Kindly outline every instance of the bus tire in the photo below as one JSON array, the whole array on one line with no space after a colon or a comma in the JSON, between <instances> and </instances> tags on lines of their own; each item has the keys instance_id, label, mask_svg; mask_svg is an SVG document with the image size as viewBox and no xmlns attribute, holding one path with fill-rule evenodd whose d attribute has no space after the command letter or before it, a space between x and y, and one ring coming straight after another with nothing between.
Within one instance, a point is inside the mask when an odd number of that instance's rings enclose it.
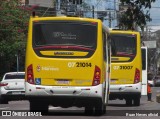
<instances>
[{"instance_id":1,"label":"bus tire","mask_svg":"<svg viewBox=\"0 0 160 119\"><path fill-rule=\"evenodd\" d=\"M92 106L86 106L85 109L85 115L93 115L93 113L94 111Z\"/></svg>"},{"instance_id":2,"label":"bus tire","mask_svg":"<svg viewBox=\"0 0 160 119\"><path fill-rule=\"evenodd\" d=\"M137 98L134 98L133 102L134 100L134 106L140 106L140 97L135 97Z\"/></svg>"},{"instance_id":3,"label":"bus tire","mask_svg":"<svg viewBox=\"0 0 160 119\"><path fill-rule=\"evenodd\" d=\"M103 108L103 114L107 113L106 112L106 105L104 103ZM108 103L107 102L107 104L108 104Z\"/></svg>"},{"instance_id":4,"label":"bus tire","mask_svg":"<svg viewBox=\"0 0 160 119\"><path fill-rule=\"evenodd\" d=\"M30 100L30 111L33 112L41 112L42 115L46 115L48 112L48 104L37 100L38 101Z\"/></svg>"},{"instance_id":5,"label":"bus tire","mask_svg":"<svg viewBox=\"0 0 160 119\"><path fill-rule=\"evenodd\" d=\"M126 99L126 105L128 106L132 106L132 99Z\"/></svg>"},{"instance_id":6,"label":"bus tire","mask_svg":"<svg viewBox=\"0 0 160 119\"><path fill-rule=\"evenodd\" d=\"M98 116L102 115L104 112L104 105L102 101L103 100L99 100L95 106L95 115Z\"/></svg>"}]
</instances>

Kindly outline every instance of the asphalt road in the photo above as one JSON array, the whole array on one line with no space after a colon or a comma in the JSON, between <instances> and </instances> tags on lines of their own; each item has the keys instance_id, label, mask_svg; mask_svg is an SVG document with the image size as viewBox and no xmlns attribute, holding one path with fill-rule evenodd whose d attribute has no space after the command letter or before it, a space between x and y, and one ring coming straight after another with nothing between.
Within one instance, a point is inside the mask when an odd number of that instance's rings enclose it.
<instances>
[{"instance_id":1,"label":"asphalt road","mask_svg":"<svg viewBox=\"0 0 160 119\"><path fill-rule=\"evenodd\" d=\"M79 119L83 118L84 119L98 119L96 118L103 119L109 118L112 119L126 119L130 118L145 119L150 118L155 119L159 119L160 117L160 103L157 103L156 100L156 95L160 93L160 87L152 87L152 98L153 102L148 102L147 100L147 96L142 96L141 99L141 105L139 106L130 106L130 107L125 105L125 100L119 100L109 101L109 103L106 109L107 109L107 113L101 116L88 116L84 114L84 108L78 108L74 107L70 108L66 108L54 107L50 106L49 108L49 112L47 116L41 116L41 114L39 113L32 114L28 114L29 106L29 102L27 101L10 101L9 104L0 104L0 115L2 115L2 110L4 114L3 115L7 114L6 113L5 111L11 111L12 115L13 116L7 116L7 118L14 119L20 118L39 119L43 118L44 119L54 118L55 119L75 119L75 118ZM2 119L6 119L6 116L1 116L0 118ZM30 115L30 117L28 116L25 115ZM37 115L38 116L33 116L33 115ZM16 115L20 114L19 115L19 116Z\"/></svg>"}]
</instances>

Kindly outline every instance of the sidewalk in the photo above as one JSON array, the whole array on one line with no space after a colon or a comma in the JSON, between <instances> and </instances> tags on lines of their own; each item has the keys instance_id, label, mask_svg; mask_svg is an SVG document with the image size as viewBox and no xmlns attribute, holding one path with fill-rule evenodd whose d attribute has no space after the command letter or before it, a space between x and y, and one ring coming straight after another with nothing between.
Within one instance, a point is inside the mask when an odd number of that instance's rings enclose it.
<instances>
[{"instance_id":1,"label":"sidewalk","mask_svg":"<svg viewBox=\"0 0 160 119\"><path fill-rule=\"evenodd\" d=\"M160 103L160 93L156 95L156 102L159 103Z\"/></svg>"}]
</instances>

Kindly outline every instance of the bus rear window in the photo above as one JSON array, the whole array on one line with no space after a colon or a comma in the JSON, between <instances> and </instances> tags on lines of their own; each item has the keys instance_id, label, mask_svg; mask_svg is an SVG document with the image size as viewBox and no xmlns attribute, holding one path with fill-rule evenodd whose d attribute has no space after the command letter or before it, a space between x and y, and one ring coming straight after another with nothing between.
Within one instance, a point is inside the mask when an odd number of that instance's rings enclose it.
<instances>
[{"instance_id":1,"label":"bus rear window","mask_svg":"<svg viewBox=\"0 0 160 119\"><path fill-rule=\"evenodd\" d=\"M111 38L112 50L112 56L117 57L130 57L130 60L134 58L136 54L136 35L124 34L111 34Z\"/></svg>"},{"instance_id":2,"label":"bus rear window","mask_svg":"<svg viewBox=\"0 0 160 119\"><path fill-rule=\"evenodd\" d=\"M72 51L82 51L86 50L89 52L91 51L93 55L93 50L94 52L97 46L97 24L88 22L83 22L71 21L73 22L67 21L40 21L38 22L34 22L33 25L33 48L37 50L67 50L65 49ZM39 52L37 51L36 51L34 52ZM38 53L37 53L38 55L40 54Z\"/></svg>"}]
</instances>

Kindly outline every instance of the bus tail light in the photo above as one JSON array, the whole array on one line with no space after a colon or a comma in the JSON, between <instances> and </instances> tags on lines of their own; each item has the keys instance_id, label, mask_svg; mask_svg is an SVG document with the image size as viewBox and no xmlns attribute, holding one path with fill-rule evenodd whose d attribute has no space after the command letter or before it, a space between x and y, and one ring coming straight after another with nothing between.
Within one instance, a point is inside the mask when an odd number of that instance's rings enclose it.
<instances>
[{"instance_id":1,"label":"bus tail light","mask_svg":"<svg viewBox=\"0 0 160 119\"><path fill-rule=\"evenodd\" d=\"M27 71L27 82L31 84L34 84L34 77L33 72L33 68L32 64L28 66Z\"/></svg>"},{"instance_id":2,"label":"bus tail light","mask_svg":"<svg viewBox=\"0 0 160 119\"><path fill-rule=\"evenodd\" d=\"M136 68L135 72L134 83L139 83L140 81L140 70Z\"/></svg>"},{"instance_id":3,"label":"bus tail light","mask_svg":"<svg viewBox=\"0 0 160 119\"><path fill-rule=\"evenodd\" d=\"M94 76L93 79L92 86L95 86L100 84L101 72L100 68L97 66L95 66Z\"/></svg>"}]
</instances>

